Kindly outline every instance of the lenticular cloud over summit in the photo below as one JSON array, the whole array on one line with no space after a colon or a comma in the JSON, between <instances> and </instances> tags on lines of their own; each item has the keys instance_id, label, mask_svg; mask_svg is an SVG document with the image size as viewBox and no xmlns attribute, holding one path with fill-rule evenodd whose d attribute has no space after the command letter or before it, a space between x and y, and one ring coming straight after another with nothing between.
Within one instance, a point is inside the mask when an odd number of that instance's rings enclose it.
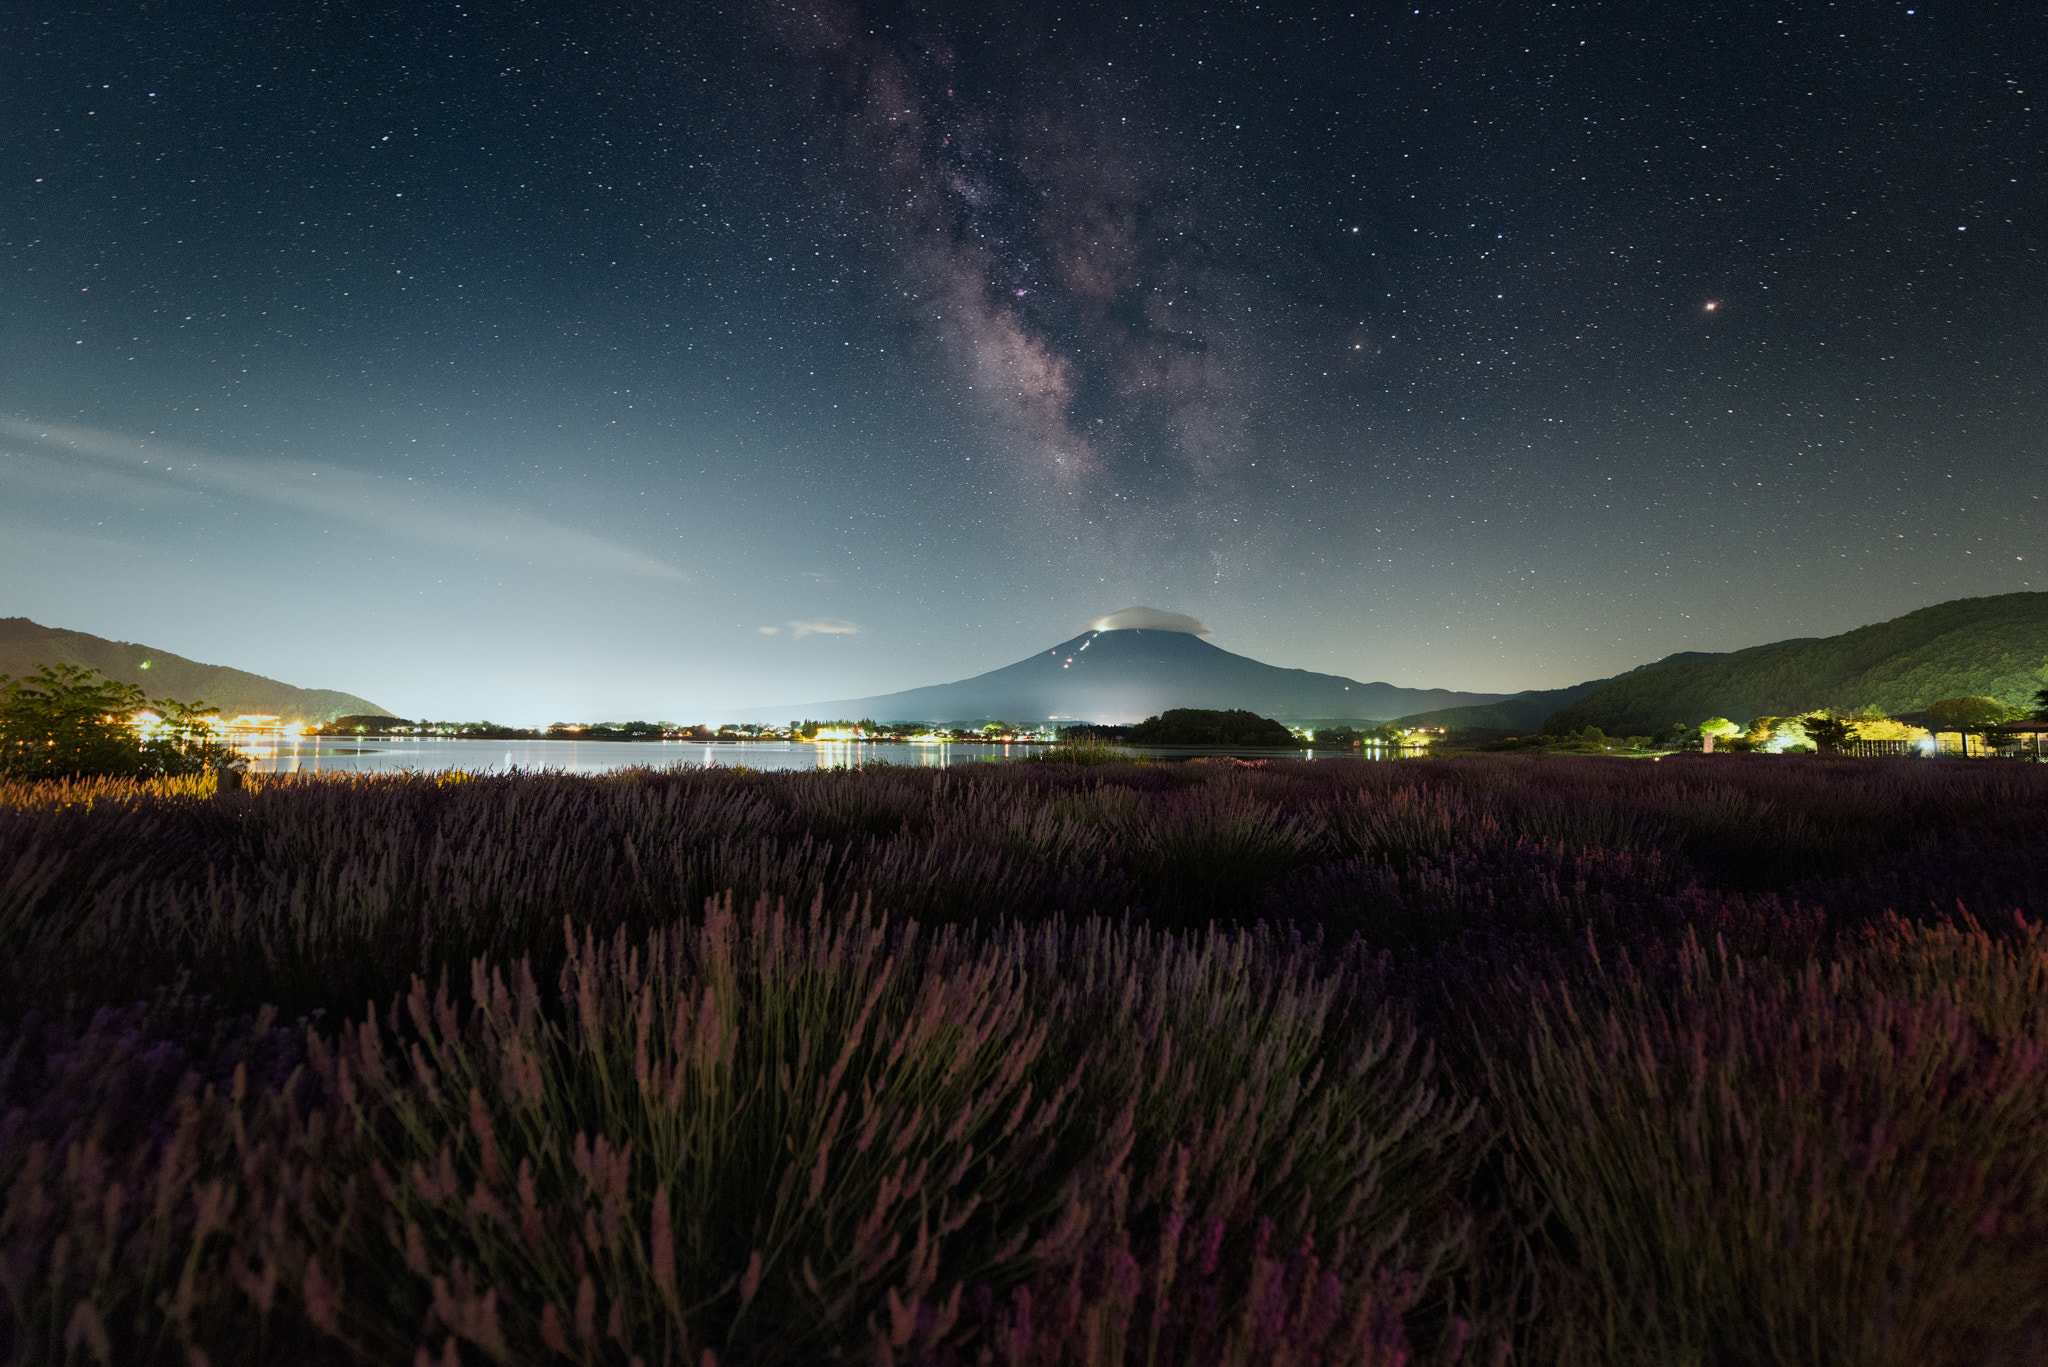
<instances>
[{"instance_id":1,"label":"lenticular cloud over summit","mask_svg":"<svg viewBox=\"0 0 2048 1367\"><path fill-rule=\"evenodd\" d=\"M1213 634L1205 624L1192 616L1141 606L1135 606L1116 611L1088 623L1084 629L1091 631L1108 631L1126 629L1137 629L1179 632L1202 636Z\"/></svg>"}]
</instances>

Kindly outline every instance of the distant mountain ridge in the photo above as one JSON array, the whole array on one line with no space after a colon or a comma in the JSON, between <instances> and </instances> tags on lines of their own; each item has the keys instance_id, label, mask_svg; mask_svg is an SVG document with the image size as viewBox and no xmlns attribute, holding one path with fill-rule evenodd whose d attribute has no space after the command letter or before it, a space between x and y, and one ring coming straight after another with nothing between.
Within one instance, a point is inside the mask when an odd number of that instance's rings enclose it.
<instances>
[{"instance_id":1,"label":"distant mountain ridge","mask_svg":"<svg viewBox=\"0 0 2048 1367\"><path fill-rule=\"evenodd\" d=\"M332 690L306 689L230 667L200 663L175 654L134 643L113 641L83 632L47 627L22 617L0 618L0 673L20 678L40 665L71 664L96 669L109 678L143 688L152 697L206 702L227 717L247 714L276 715L288 721L325 722L342 715L386 712L381 706L354 695Z\"/></svg>"},{"instance_id":2,"label":"distant mountain ridge","mask_svg":"<svg viewBox=\"0 0 2048 1367\"><path fill-rule=\"evenodd\" d=\"M860 718L965 722L998 719L1020 724L1133 723L1171 708L1242 709L1279 719L1334 718L1378 722L1419 710L1491 703L1504 695L1402 687L1271 665L1218 648L1188 631L1126 628L1085 632L1011 665L964 680L880 695L753 710L748 718L763 720Z\"/></svg>"},{"instance_id":3,"label":"distant mountain ridge","mask_svg":"<svg viewBox=\"0 0 2048 1367\"><path fill-rule=\"evenodd\" d=\"M1394 719L1397 726L1450 729L1475 728L1536 731L1548 716L1607 683L1608 679L1597 679L1558 689L1524 691L1493 703L1446 708L1418 713Z\"/></svg>"},{"instance_id":4,"label":"distant mountain ridge","mask_svg":"<svg viewBox=\"0 0 2048 1367\"><path fill-rule=\"evenodd\" d=\"M2021 593L1950 601L1831 637L1794 639L1679 663L1660 662L1611 679L1549 716L1542 729L1557 733L1594 725L1611 734L1655 734L1676 723L1693 724L1717 715L1739 721L1830 708L1891 714L1913 711L1946 697L1990 696L2011 707L2031 707L2033 694L2048 683L2048 593Z\"/></svg>"},{"instance_id":5,"label":"distant mountain ridge","mask_svg":"<svg viewBox=\"0 0 2048 1367\"><path fill-rule=\"evenodd\" d=\"M1396 725L1413 727L1474 728L1536 731L1548 717L1616 679L1647 670L1717 658L1723 653L1715 652L1682 651L1611 677L1591 680L1563 688L1523 691L1491 704L1443 709L1396 719Z\"/></svg>"}]
</instances>

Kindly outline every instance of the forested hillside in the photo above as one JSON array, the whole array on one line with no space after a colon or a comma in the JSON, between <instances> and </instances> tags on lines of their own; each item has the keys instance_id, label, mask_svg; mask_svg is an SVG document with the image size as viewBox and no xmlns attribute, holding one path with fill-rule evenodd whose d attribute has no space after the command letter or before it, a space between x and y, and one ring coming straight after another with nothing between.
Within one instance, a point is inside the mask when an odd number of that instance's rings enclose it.
<instances>
[{"instance_id":1,"label":"forested hillside","mask_svg":"<svg viewBox=\"0 0 2048 1367\"><path fill-rule=\"evenodd\" d=\"M1439 709L1399 718L1392 724L1401 727L1419 727L1517 729L1534 730L1553 712L1578 700L1610 680L1600 679L1560 689L1526 691L1494 703Z\"/></svg>"},{"instance_id":2,"label":"forested hillside","mask_svg":"<svg viewBox=\"0 0 2048 1367\"><path fill-rule=\"evenodd\" d=\"M1610 734L1647 734L1717 716L1740 720L1767 715L1789 715L1824 707L1892 714L1915 710L1941 698L1988 695L2014 707L2029 705L2034 693L2048 683L2048 593L2022 593L1947 602L1832 637L1776 643L1694 662L1650 669L1618 677L1549 717L1543 729L1557 733L1594 724Z\"/></svg>"},{"instance_id":3,"label":"forested hillside","mask_svg":"<svg viewBox=\"0 0 2048 1367\"><path fill-rule=\"evenodd\" d=\"M1446 708L1401 717L1391 724L1403 727L1482 728L1535 730L1553 713L1583 698L1613 680L1604 677L1557 689L1527 690L1493 703ZM1699 652L1679 652L1627 672L1632 674L1669 665L1721 657L1719 653Z\"/></svg>"},{"instance_id":4,"label":"forested hillside","mask_svg":"<svg viewBox=\"0 0 2048 1367\"><path fill-rule=\"evenodd\" d=\"M305 689L241 670L198 662L148 646L106 639L84 632L42 626L24 617L0 618L0 674L22 677L40 665L73 664L98 670L108 678L142 687L151 697L204 702L217 707L228 717L249 713L277 715L292 721L324 722L347 713L383 713L381 706L354 695L333 690Z\"/></svg>"}]
</instances>

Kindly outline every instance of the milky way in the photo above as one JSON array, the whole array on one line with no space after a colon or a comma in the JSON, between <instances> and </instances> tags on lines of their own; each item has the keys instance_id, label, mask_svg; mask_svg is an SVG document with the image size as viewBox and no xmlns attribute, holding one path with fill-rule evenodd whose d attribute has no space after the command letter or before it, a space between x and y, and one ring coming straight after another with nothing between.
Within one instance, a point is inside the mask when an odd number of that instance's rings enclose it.
<instances>
[{"instance_id":1,"label":"milky way","mask_svg":"<svg viewBox=\"0 0 2048 1367\"><path fill-rule=\"evenodd\" d=\"M851 4L785 6L775 12L775 28L813 79L809 130L825 149L817 174L850 231L891 258L902 292L902 311L1014 442L1021 470L1060 490L1100 495L1135 489L1201 498L1244 457L1243 423L1258 387L1245 333L1273 297L1206 228L1218 209L1213 191L1159 169L1171 158L1156 114L1107 61L1074 65L1055 35L1006 39L1002 61L968 61L945 35L913 28L899 38L877 35ZM1170 466L1177 483L1155 487L1144 466Z\"/></svg>"}]
</instances>

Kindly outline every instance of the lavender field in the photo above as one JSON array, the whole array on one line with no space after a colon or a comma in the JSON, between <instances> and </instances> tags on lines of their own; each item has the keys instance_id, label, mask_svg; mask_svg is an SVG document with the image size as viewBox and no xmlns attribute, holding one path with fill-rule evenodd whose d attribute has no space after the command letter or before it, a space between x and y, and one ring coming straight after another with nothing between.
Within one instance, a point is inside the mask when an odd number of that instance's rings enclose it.
<instances>
[{"instance_id":1,"label":"lavender field","mask_svg":"<svg viewBox=\"0 0 2048 1367\"><path fill-rule=\"evenodd\" d=\"M1651 761L1497 756L1425 762L1033 763L853 772L631 771L612 775L263 777L219 800L207 779L0 786L0 1353L11 1363L1342 1364L2040 1364L2048 1342L2048 767L2013 762L1690 756Z\"/></svg>"}]
</instances>

